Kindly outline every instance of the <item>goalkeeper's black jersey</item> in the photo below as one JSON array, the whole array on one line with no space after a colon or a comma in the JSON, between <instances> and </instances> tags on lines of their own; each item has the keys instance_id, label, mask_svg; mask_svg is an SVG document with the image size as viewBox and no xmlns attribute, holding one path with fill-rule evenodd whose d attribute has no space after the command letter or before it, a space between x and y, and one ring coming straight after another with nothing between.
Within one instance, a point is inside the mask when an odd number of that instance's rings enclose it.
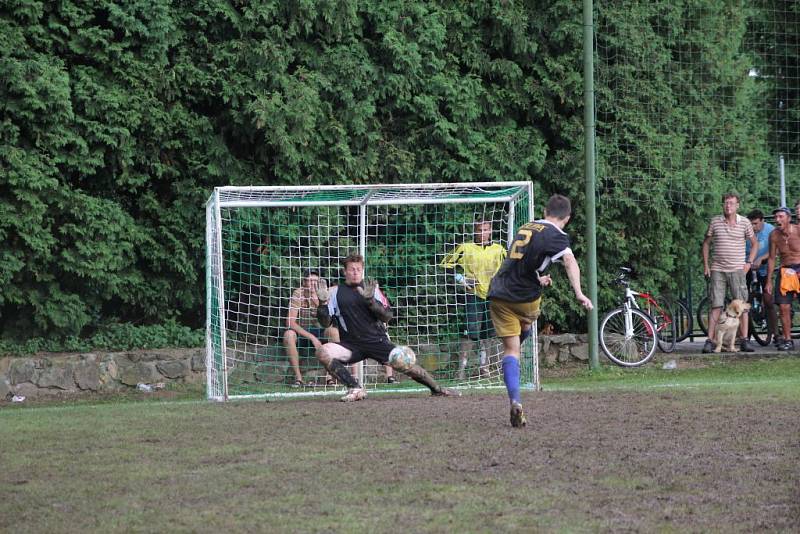
<instances>
[{"instance_id":1,"label":"goalkeeper's black jersey","mask_svg":"<svg viewBox=\"0 0 800 534\"><path fill-rule=\"evenodd\" d=\"M492 279L488 295L489 299L495 298L511 302L531 302L539 298L542 289L535 272L544 273L551 263L560 261L565 254L571 253L569 236L554 224L545 220L538 220L521 226L510 247L506 258L498 271Z\"/></svg>"},{"instance_id":2,"label":"goalkeeper's black jersey","mask_svg":"<svg viewBox=\"0 0 800 534\"><path fill-rule=\"evenodd\" d=\"M329 315L336 320L340 335L341 341L370 342L388 338L384 325L370 310L364 299L357 291L355 286L349 286L345 284L340 284L331 289L328 305ZM379 289L375 289L375 300L379 302L385 307L389 307L389 302Z\"/></svg>"}]
</instances>

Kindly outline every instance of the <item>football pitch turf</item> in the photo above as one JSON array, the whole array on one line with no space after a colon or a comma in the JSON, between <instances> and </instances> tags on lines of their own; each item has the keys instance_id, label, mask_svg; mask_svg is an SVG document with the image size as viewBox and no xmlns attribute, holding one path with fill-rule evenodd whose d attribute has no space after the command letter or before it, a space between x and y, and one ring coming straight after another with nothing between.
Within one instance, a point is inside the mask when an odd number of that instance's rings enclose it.
<instances>
[{"instance_id":1,"label":"football pitch turf","mask_svg":"<svg viewBox=\"0 0 800 534\"><path fill-rule=\"evenodd\" d=\"M529 426L518 430L509 426L507 400L503 392L467 392L463 398L433 398L423 395L376 395L348 405L332 399L206 403L198 391L167 391L152 395L134 394L116 398L0 404L0 531L55 532L438 532L797 531L800 520L800 357L687 360L669 372L656 365L633 371L604 366L599 372L543 373L543 391L523 394Z\"/></svg>"}]
</instances>

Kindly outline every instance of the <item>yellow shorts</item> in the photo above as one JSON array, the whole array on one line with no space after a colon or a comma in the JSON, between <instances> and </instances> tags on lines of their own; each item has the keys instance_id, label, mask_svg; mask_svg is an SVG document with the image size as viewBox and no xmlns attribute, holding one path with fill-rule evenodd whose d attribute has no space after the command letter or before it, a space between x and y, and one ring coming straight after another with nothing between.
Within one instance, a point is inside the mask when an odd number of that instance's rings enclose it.
<instances>
[{"instance_id":1,"label":"yellow shorts","mask_svg":"<svg viewBox=\"0 0 800 534\"><path fill-rule=\"evenodd\" d=\"M532 302L515 303L502 300L494 299L490 299L490 314L497 336L501 338L520 335L522 331L522 325L528 325L538 319L540 312L541 297Z\"/></svg>"}]
</instances>

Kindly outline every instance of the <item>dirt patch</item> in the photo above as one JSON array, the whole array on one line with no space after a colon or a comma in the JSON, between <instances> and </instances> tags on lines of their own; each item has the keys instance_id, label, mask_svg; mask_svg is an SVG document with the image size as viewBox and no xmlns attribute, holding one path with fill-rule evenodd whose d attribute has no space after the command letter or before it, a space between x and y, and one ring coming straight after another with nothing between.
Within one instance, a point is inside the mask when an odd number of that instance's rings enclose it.
<instances>
[{"instance_id":1,"label":"dirt patch","mask_svg":"<svg viewBox=\"0 0 800 534\"><path fill-rule=\"evenodd\" d=\"M800 406L768 401L751 407L733 395L707 396L684 392L653 393L610 392L600 393L547 392L524 396L530 425L523 429L512 429L508 422L507 400L501 395L467 395L461 399L401 398L375 396L350 406L329 399L276 404L273 431L288 449L299 441L313 448L331 443L347 444L347 450L358 450L358 462L368 466L371 486L392 488L420 479L472 488L477 492L507 493L519 506L499 510L491 497L484 501L488 508L479 530L517 530L514 525L549 529L630 531L679 530L679 531L719 531L790 530L799 527L798 465L800 465L797 414ZM419 517L402 518L396 528L417 531L427 529ZM302 469L289 472L289 486L310 475ZM306 431L320 424L332 431L323 435ZM336 459L346 465L347 455ZM292 472L299 472L298 480L292 480Z\"/></svg>"},{"instance_id":2,"label":"dirt patch","mask_svg":"<svg viewBox=\"0 0 800 534\"><path fill-rule=\"evenodd\" d=\"M709 388L633 391L549 391L522 394L530 425L522 429L510 428L505 394L470 393L459 399L371 393L365 401L345 405L332 397L284 401L198 402L108 402L51 410L26 405L0 408L3 470L0 480L0 530L25 529L100 532L152 531L154 525L168 525L182 531L281 532L712 532L797 531L800 520L800 438L797 397ZM141 394L135 398L163 398ZM172 395L167 391L148 395Z\"/></svg>"}]
</instances>

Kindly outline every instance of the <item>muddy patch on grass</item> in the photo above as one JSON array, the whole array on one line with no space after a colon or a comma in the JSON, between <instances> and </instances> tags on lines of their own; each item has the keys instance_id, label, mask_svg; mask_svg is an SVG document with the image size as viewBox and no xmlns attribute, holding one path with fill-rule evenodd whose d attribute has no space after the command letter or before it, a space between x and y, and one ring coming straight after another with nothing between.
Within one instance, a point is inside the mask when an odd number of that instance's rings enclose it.
<instances>
[{"instance_id":1,"label":"muddy patch on grass","mask_svg":"<svg viewBox=\"0 0 800 534\"><path fill-rule=\"evenodd\" d=\"M502 528L517 525L598 530L648 531L656 529L745 531L762 530L789 530L800 527L798 468L800 462L797 405L774 402L751 405L741 403L735 395L709 397L682 391L661 393L609 392L596 393L548 392L527 394L524 399L529 424L521 430L509 426L507 400L501 395L468 395L459 399L376 396L355 404L340 404L331 399L277 404L275 410L297 412L298 416L278 419L292 422L274 429L274 435L289 447L294 443L325 448L337 443L345 451L356 451L359 465L369 466L370 487L397 487L425 480L435 485L462 485L478 492L512 492L522 507L506 509L488 497L482 515L500 514L482 527ZM425 523L404 518L399 525L412 530L425 529ZM303 429L324 426L327 432L308 432Z\"/></svg>"}]
</instances>

